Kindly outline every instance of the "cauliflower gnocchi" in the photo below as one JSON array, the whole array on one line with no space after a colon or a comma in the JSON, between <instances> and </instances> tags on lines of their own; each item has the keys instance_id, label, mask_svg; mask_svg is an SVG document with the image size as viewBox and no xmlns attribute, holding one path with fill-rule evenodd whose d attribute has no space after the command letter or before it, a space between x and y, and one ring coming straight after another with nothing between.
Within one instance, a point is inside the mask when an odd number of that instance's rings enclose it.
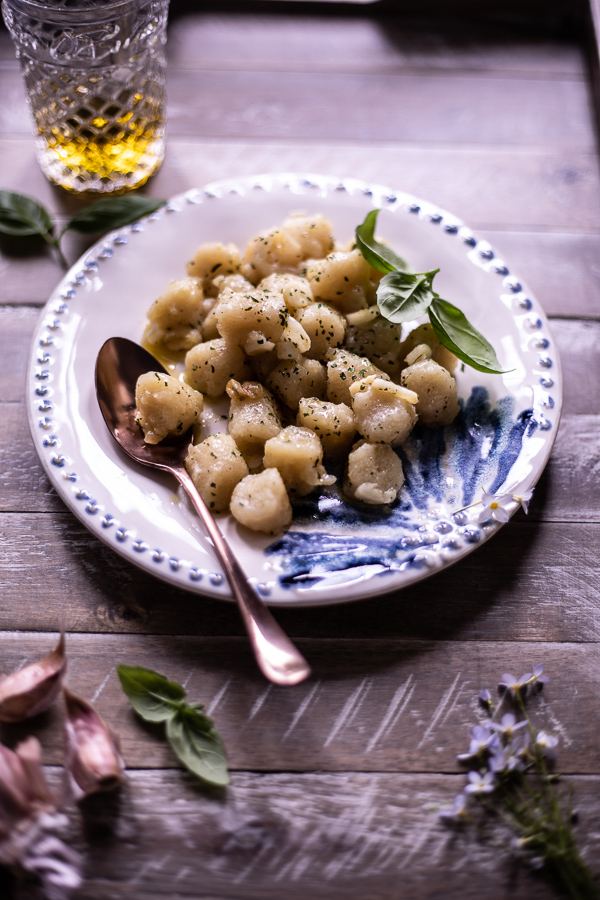
<instances>
[{"instance_id":1,"label":"cauliflower gnocchi","mask_svg":"<svg viewBox=\"0 0 600 900\"><path fill-rule=\"evenodd\" d=\"M289 492L297 496L303 496L309 493L316 487L335 483L335 477L327 474L322 464L323 447L316 433L307 428L295 426L288 426L266 442L264 450L264 468L274 467L278 469Z\"/></svg>"},{"instance_id":2,"label":"cauliflower gnocchi","mask_svg":"<svg viewBox=\"0 0 600 900\"><path fill-rule=\"evenodd\" d=\"M241 384L233 379L227 383L227 394L231 400L227 433L235 440L237 446L249 464L261 465L266 441L278 434L282 428L281 416L274 398L264 386L255 382L247 382Z\"/></svg>"},{"instance_id":3,"label":"cauliflower gnocchi","mask_svg":"<svg viewBox=\"0 0 600 900\"><path fill-rule=\"evenodd\" d=\"M319 437L323 446L324 456L331 459L339 459L348 454L356 434L356 424L352 410L345 403L336 404L314 398L301 398L296 420L296 424L314 431Z\"/></svg>"},{"instance_id":4,"label":"cauliflower gnocchi","mask_svg":"<svg viewBox=\"0 0 600 900\"><path fill-rule=\"evenodd\" d=\"M201 394L172 376L158 372L148 372L139 377L136 384L135 398L138 413L137 421L144 433L144 438L147 443L156 444L169 436L179 436L185 433L199 420L199 416L203 409L203 398Z\"/></svg>"},{"instance_id":5,"label":"cauliflower gnocchi","mask_svg":"<svg viewBox=\"0 0 600 900\"><path fill-rule=\"evenodd\" d=\"M386 444L373 444L363 440L356 444L349 455L345 490L348 495L369 504L379 504L393 502L402 486L404 478L401 462L390 446Z\"/></svg>"},{"instance_id":6,"label":"cauliflower gnocchi","mask_svg":"<svg viewBox=\"0 0 600 900\"><path fill-rule=\"evenodd\" d=\"M240 270L240 258L238 248L233 244L223 244L214 242L202 245L187 266L187 274L200 279L204 292L216 295L217 289L213 283L217 276L233 275Z\"/></svg>"},{"instance_id":7,"label":"cauliflower gnocchi","mask_svg":"<svg viewBox=\"0 0 600 900\"><path fill-rule=\"evenodd\" d=\"M416 411L424 425L433 426L450 424L458 414L459 408L455 380L449 371L431 358L431 349L427 344L420 344L405 358L409 365L402 373L401 379L402 385L415 393L416 401Z\"/></svg>"},{"instance_id":8,"label":"cauliflower gnocchi","mask_svg":"<svg viewBox=\"0 0 600 900\"><path fill-rule=\"evenodd\" d=\"M186 462L186 467L199 493L210 510L216 513L225 512L228 508L234 488L250 471L233 438L225 434L217 433L208 436L199 444L190 446Z\"/></svg>"},{"instance_id":9,"label":"cauliflower gnocchi","mask_svg":"<svg viewBox=\"0 0 600 900\"><path fill-rule=\"evenodd\" d=\"M277 468L268 468L260 473L247 475L234 488L230 503L230 510L235 519L241 524L253 530L274 534L289 526L292 520L292 508L285 485Z\"/></svg>"},{"instance_id":10,"label":"cauliflower gnocchi","mask_svg":"<svg viewBox=\"0 0 600 900\"><path fill-rule=\"evenodd\" d=\"M357 429L363 438L374 443L383 443L395 447L404 443L417 421L417 412L415 408L419 399L418 395L414 392L376 375L370 375L360 381L354 382L350 388L354 417Z\"/></svg>"},{"instance_id":11,"label":"cauliflower gnocchi","mask_svg":"<svg viewBox=\"0 0 600 900\"><path fill-rule=\"evenodd\" d=\"M187 278L169 283L164 293L154 302L148 313L148 323L142 339L151 345L164 346L167 350L176 352L190 349L203 340L202 324L211 304L207 305L200 282L193 278Z\"/></svg>"},{"instance_id":12,"label":"cauliflower gnocchi","mask_svg":"<svg viewBox=\"0 0 600 900\"><path fill-rule=\"evenodd\" d=\"M233 244L211 243L201 245L187 264L187 278L171 282L150 308L143 341L167 355L180 354L180 362L172 365L175 376L149 372L140 378L136 395L139 423L149 444L181 434L201 422L204 395L216 402L229 401L228 415L210 416L201 425L212 434L194 428L195 441L190 445L185 465L205 502L214 513L230 512L242 527L272 535L291 525L293 500L339 481L345 496L362 504L377 505L394 503L405 480L400 459L395 450L407 440L418 420L426 428L450 424L460 409L453 372L457 359L440 344L430 324L420 325L404 337L401 327L382 317L376 304L376 290L381 274L374 271L358 249L341 249L334 241L331 224L324 216L294 213L278 226L259 232L242 251Z\"/></svg>"}]
</instances>

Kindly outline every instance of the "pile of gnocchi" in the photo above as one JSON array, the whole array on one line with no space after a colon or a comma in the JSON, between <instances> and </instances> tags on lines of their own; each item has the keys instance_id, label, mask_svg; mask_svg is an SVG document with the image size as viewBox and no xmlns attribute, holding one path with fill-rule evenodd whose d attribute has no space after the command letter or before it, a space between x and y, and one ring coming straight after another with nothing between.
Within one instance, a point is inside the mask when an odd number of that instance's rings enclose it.
<instances>
[{"instance_id":1,"label":"pile of gnocchi","mask_svg":"<svg viewBox=\"0 0 600 900\"><path fill-rule=\"evenodd\" d=\"M139 377L136 389L137 420L150 444L185 433L201 421L205 397L212 401L225 396L230 400L227 431L202 437L190 445L185 464L201 496L213 513L230 512L242 526L274 535L292 523L292 501L337 480L327 469L338 471L345 497L366 504L389 504L395 500L405 479L396 449L406 441L417 421L432 429L452 422L459 410L454 372L456 357L438 342L430 323L419 325L403 338L402 327L380 316L375 295L380 277L357 249L337 246L330 221L320 215L293 214L282 223L253 237L242 254L234 244L204 243L187 264L187 277L170 282L148 311L143 343L154 355L184 358L185 368L180 377L152 371Z\"/></svg>"}]
</instances>

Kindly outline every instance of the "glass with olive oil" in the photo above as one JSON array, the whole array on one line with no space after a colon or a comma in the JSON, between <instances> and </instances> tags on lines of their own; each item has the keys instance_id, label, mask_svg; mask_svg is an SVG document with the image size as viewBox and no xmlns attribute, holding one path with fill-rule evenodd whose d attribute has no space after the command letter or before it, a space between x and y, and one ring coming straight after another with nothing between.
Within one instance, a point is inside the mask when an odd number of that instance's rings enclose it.
<instances>
[{"instance_id":1,"label":"glass with olive oil","mask_svg":"<svg viewBox=\"0 0 600 900\"><path fill-rule=\"evenodd\" d=\"M162 163L165 144L165 49L168 0L6 0L2 0L3 16L12 36L21 65L28 99L34 119L38 161L50 181L76 193L118 193L142 185Z\"/></svg>"}]
</instances>

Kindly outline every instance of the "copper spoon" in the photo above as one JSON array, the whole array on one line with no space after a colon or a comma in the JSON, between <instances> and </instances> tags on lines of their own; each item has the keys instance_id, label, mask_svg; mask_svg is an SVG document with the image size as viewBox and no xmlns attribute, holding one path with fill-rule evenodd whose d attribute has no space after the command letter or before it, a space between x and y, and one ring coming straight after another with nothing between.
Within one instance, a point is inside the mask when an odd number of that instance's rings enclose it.
<instances>
[{"instance_id":1,"label":"copper spoon","mask_svg":"<svg viewBox=\"0 0 600 900\"><path fill-rule=\"evenodd\" d=\"M123 338L112 338L104 343L97 357L95 374L96 392L102 414L111 434L126 454L139 463L171 473L179 482L187 493L211 540L216 554L236 600L254 651L258 665L268 679L279 685L292 685L300 682L310 675L310 667L275 620L265 604L254 590L197 490L184 465L190 441L190 433L155 445L145 443L142 431L136 423L135 385L139 376L149 371L167 371L154 357L138 344Z\"/></svg>"}]
</instances>

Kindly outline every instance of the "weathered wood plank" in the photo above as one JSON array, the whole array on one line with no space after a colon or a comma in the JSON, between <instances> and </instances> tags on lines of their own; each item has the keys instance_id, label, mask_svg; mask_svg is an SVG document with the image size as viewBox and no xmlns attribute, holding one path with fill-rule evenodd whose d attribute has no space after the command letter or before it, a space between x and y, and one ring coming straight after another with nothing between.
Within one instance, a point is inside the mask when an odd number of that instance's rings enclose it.
<instances>
[{"instance_id":1,"label":"weathered wood plank","mask_svg":"<svg viewBox=\"0 0 600 900\"><path fill-rule=\"evenodd\" d=\"M61 511L64 507L51 486L39 462L30 434L25 409L22 403L0 404L0 433L7 435L0 443L0 511L24 511L32 509L32 501L38 509Z\"/></svg>"},{"instance_id":2,"label":"weathered wood plank","mask_svg":"<svg viewBox=\"0 0 600 900\"><path fill-rule=\"evenodd\" d=\"M172 767L176 762L159 729L145 726L134 715L118 681L115 668L120 662L148 666L185 685L191 701L204 703L224 739L231 768L267 771L375 771L464 772L455 755L468 749L471 726L486 718L476 698L482 687L494 690L504 671L518 676L542 660L552 682L527 702L536 724L560 737L560 768L564 773L598 774L597 729L593 713L600 685L597 644L376 640L304 639L298 644L314 668L311 680L292 688L271 687L258 671L245 638L209 638L70 634L67 639L70 689L91 700L120 736L124 757L130 768ZM62 708L59 703L45 715L20 726L2 725L1 738L10 745L32 731L40 736L48 763L62 760ZM0 637L0 671L11 671L49 651L57 636L2 633Z\"/></svg>"},{"instance_id":3,"label":"weathered wood plank","mask_svg":"<svg viewBox=\"0 0 600 900\"><path fill-rule=\"evenodd\" d=\"M339 17L322 14L317 18L279 13L221 13L178 10L172 1L168 33L167 56L169 71L181 67L200 70L213 68L287 70L301 65L303 71L388 70L414 68L513 73L521 75L552 77L568 76L586 79L587 73L583 49L574 38L567 35L552 36L496 22L439 21L389 16L382 21L366 16ZM0 59L3 69L18 69L12 41L0 22Z\"/></svg>"},{"instance_id":4,"label":"weathered wood plank","mask_svg":"<svg viewBox=\"0 0 600 900\"><path fill-rule=\"evenodd\" d=\"M535 294L548 315L556 317L581 318L598 318L600 314L600 264L600 235L591 234L504 230L485 229L482 234Z\"/></svg>"},{"instance_id":5,"label":"weathered wood plank","mask_svg":"<svg viewBox=\"0 0 600 900\"><path fill-rule=\"evenodd\" d=\"M583 79L587 77L582 48L572 39L552 38L496 23L477 21L456 23L390 17L383 20L356 16L346 18L322 14L317 18L285 14L274 15L260 14L197 12L190 14L172 12L168 34L167 53L169 71L179 68L202 70L220 68L232 69L285 70L300 67L302 71L354 71L416 69L491 72L552 77L567 75ZM9 58L12 50L0 41L0 53Z\"/></svg>"},{"instance_id":6,"label":"weathered wood plank","mask_svg":"<svg viewBox=\"0 0 600 900\"><path fill-rule=\"evenodd\" d=\"M596 641L600 639L600 603L597 586L600 569L597 552L599 524L562 524L515 521L468 557L422 584L360 603L313 609L278 609L277 616L287 631L295 636L326 635L438 639L551 640ZM51 631L64 618L69 631L219 634L242 634L236 611L231 605L178 590L136 569L91 535L69 512L60 515L0 514L0 568L4 590L0 598L0 628Z\"/></svg>"},{"instance_id":7,"label":"weathered wood plank","mask_svg":"<svg viewBox=\"0 0 600 900\"><path fill-rule=\"evenodd\" d=\"M401 884L403 897L434 900L496 900L509 896L519 900L550 900L556 896L553 887L518 865L492 841L510 836L493 828L478 837L469 829L451 829L439 822L439 806L449 805L465 780L459 776L338 773L303 776L234 773L230 787L222 795L200 790L179 772L131 771L120 798L100 797L80 811L64 805L70 821L59 835L83 855L84 884L73 900L146 900L194 898L198 900L282 900L361 898L365 900L392 900ZM575 838L592 871L598 872L597 836L599 825L600 780L592 776L569 777L579 815ZM47 768L48 781L58 791L63 786L61 769ZM13 900L31 900L31 893L19 894Z\"/></svg>"},{"instance_id":8,"label":"weathered wood plank","mask_svg":"<svg viewBox=\"0 0 600 900\"><path fill-rule=\"evenodd\" d=\"M354 177L404 190L433 201L478 229L496 228L532 229L587 232L600 230L600 182L595 155L591 153L515 149L505 150L427 145L422 147L397 144L299 143L295 142L193 141L171 140L163 167L149 185L147 192L152 196L166 198L223 177L244 177L266 172L295 171ZM53 211L71 216L82 204L67 193L54 191L40 171L35 158L32 140L0 141L0 170L4 172L4 188L23 191L23 185ZM17 291L39 303L42 298L21 281ZM77 259L66 243L70 259ZM1 268L9 266L6 259Z\"/></svg>"},{"instance_id":9,"label":"weathered wood plank","mask_svg":"<svg viewBox=\"0 0 600 900\"><path fill-rule=\"evenodd\" d=\"M438 807L450 803L464 781L454 776L411 776L383 774L316 774L299 779L285 775L236 773L224 797L200 791L179 773L133 772L120 804L98 803L83 818L85 838L72 825L68 837L84 855L85 881L75 900L156 900L161 897L207 900L282 900L361 898L365 900L389 900L400 895L418 900L498 900L507 896L520 900L550 900L556 895L551 886L522 868L490 841L477 838L469 829L451 830L439 822ZM574 834L591 870L598 872L597 834L600 827L600 780L591 776L569 779L580 816ZM60 773L52 770L51 781L59 782Z\"/></svg>"},{"instance_id":10,"label":"weathered wood plank","mask_svg":"<svg viewBox=\"0 0 600 900\"><path fill-rule=\"evenodd\" d=\"M279 143L195 142L171 142L168 156L148 191L154 196L170 196L197 184L226 175L233 177L271 171L299 171L351 176L390 185L436 202L476 228L495 227L505 223L518 228L545 228L550 225L557 230L594 231L600 227L600 187L595 154L575 152L566 153L516 148L510 151L466 147L386 145L371 145L367 148L355 144L335 143Z\"/></svg>"},{"instance_id":11,"label":"weathered wood plank","mask_svg":"<svg viewBox=\"0 0 600 900\"><path fill-rule=\"evenodd\" d=\"M562 369L564 389L563 394L565 411L575 414L597 413L600 409L600 321L557 320L551 323L555 344L558 349Z\"/></svg>"},{"instance_id":12,"label":"weathered wood plank","mask_svg":"<svg viewBox=\"0 0 600 900\"><path fill-rule=\"evenodd\" d=\"M319 74L208 71L203 73L170 71L169 76L168 125L172 136L186 138L259 138L317 140L360 140L484 144L518 146L533 145L555 147L589 148L594 146L594 134L586 86L577 81L483 78L455 75L329 73L325 79Z\"/></svg>"},{"instance_id":13,"label":"weathered wood plank","mask_svg":"<svg viewBox=\"0 0 600 900\"><path fill-rule=\"evenodd\" d=\"M440 74L330 72L325 79L320 73L243 71L183 71L169 70L167 113L171 138L282 139L438 143L521 147L529 145L557 148L592 149L596 143L586 83L570 79L475 78L452 72ZM20 73L12 69L0 69L0 82L5 100L0 109L0 137L13 139L31 134L30 112L24 101Z\"/></svg>"},{"instance_id":14,"label":"weathered wood plank","mask_svg":"<svg viewBox=\"0 0 600 900\"><path fill-rule=\"evenodd\" d=\"M24 395L26 374L32 336L35 325L39 317L39 310L26 307L8 307L0 306L0 345L1 349L0 370L0 402L10 402L22 401Z\"/></svg>"},{"instance_id":15,"label":"weathered wood plank","mask_svg":"<svg viewBox=\"0 0 600 900\"><path fill-rule=\"evenodd\" d=\"M586 45L590 78L590 91L595 117L597 133L600 133L600 3L596 0L586 0Z\"/></svg>"}]
</instances>

